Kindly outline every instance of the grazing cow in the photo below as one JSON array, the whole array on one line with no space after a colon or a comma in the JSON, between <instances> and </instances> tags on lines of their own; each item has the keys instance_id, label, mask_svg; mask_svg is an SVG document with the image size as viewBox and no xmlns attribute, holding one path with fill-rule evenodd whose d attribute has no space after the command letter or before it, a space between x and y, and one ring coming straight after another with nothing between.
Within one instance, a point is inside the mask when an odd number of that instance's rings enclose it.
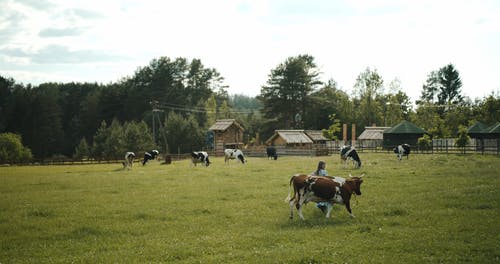
<instances>
[{"instance_id":1,"label":"grazing cow","mask_svg":"<svg viewBox=\"0 0 500 264\"><path fill-rule=\"evenodd\" d=\"M242 163L246 163L246 160L244 156L242 151L238 149L226 149L224 150L225 156L225 163L227 163L230 159L234 159L238 158Z\"/></svg>"},{"instance_id":2,"label":"grazing cow","mask_svg":"<svg viewBox=\"0 0 500 264\"><path fill-rule=\"evenodd\" d=\"M133 152L126 152L125 157L125 161L123 162L122 163L124 167L125 168L130 169L132 168L135 156L135 153Z\"/></svg>"},{"instance_id":3,"label":"grazing cow","mask_svg":"<svg viewBox=\"0 0 500 264\"><path fill-rule=\"evenodd\" d=\"M270 146L266 148L266 152L268 159L271 158L275 160L277 160L278 156L276 150L276 148L272 146Z\"/></svg>"},{"instance_id":4,"label":"grazing cow","mask_svg":"<svg viewBox=\"0 0 500 264\"><path fill-rule=\"evenodd\" d=\"M204 165L208 167L210 163L208 153L203 151L198 151L200 152L192 152L191 155L192 165L196 166L198 162L199 163L204 163Z\"/></svg>"},{"instance_id":5,"label":"grazing cow","mask_svg":"<svg viewBox=\"0 0 500 264\"><path fill-rule=\"evenodd\" d=\"M155 149L147 152L145 152L144 157L142 164L144 166L149 160L153 160L155 159L158 154L159 156L159 151Z\"/></svg>"},{"instance_id":6,"label":"grazing cow","mask_svg":"<svg viewBox=\"0 0 500 264\"><path fill-rule=\"evenodd\" d=\"M356 177L352 177L345 179L339 177L317 176L300 174L296 174L290 178L290 189L293 185L293 197L291 197L291 189L287 198L290 206L290 218L293 218L293 207L295 206L298 214L301 219L304 220L302 213L302 206L309 202L327 202L327 210L326 217L329 218L334 203L344 204L351 217L354 217L350 205L350 199L353 194L361 195L360 187L363 181L362 176Z\"/></svg>"},{"instance_id":7,"label":"grazing cow","mask_svg":"<svg viewBox=\"0 0 500 264\"><path fill-rule=\"evenodd\" d=\"M407 156L407 160L409 157L410 151L411 149L409 144L401 144L403 145L398 145L398 146L394 148L394 153L396 153L399 160L401 161L403 156Z\"/></svg>"},{"instance_id":8,"label":"grazing cow","mask_svg":"<svg viewBox=\"0 0 500 264\"><path fill-rule=\"evenodd\" d=\"M359 156L353 146L343 146L340 151L340 154L341 160L343 163L343 167L345 168L347 164L348 160L352 160L355 168L360 168L361 166L361 161L359 157Z\"/></svg>"}]
</instances>

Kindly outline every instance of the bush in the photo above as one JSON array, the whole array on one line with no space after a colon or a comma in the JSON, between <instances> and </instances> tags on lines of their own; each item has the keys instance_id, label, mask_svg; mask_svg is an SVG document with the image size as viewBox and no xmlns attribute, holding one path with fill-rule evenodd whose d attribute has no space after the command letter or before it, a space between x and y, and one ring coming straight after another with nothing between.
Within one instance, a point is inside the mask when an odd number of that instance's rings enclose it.
<instances>
[{"instance_id":1,"label":"bush","mask_svg":"<svg viewBox=\"0 0 500 264\"><path fill-rule=\"evenodd\" d=\"M425 134L420 138L419 137L417 144L419 149L422 150L427 150L431 149L432 140L431 140L429 135Z\"/></svg>"},{"instance_id":2,"label":"bush","mask_svg":"<svg viewBox=\"0 0 500 264\"><path fill-rule=\"evenodd\" d=\"M463 153L465 153L465 148L470 141L470 138L467 133L467 128L464 126L459 126L459 129L458 136L456 139L455 145L460 148L461 148Z\"/></svg>"},{"instance_id":3,"label":"bush","mask_svg":"<svg viewBox=\"0 0 500 264\"><path fill-rule=\"evenodd\" d=\"M0 136L0 163L13 163L26 162L32 160L32 155L31 150L23 145L21 136L16 134L10 133L2 133Z\"/></svg>"},{"instance_id":4,"label":"bush","mask_svg":"<svg viewBox=\"0 0 500 264\"><path fill-rule=\"evenodd\" d=\"M94 158L99 159L111 159L109 158L121 159L127 151L139 152L148 150L154 147L151 133L145 122L127 122L122 125L118 120L113 120L109 127L104 120L93 138L92 154Z\"/></svg>"},{"instance_id":5,"label":"bush","mask_svg":"<svg viewBox=\"0 0 500 264\"><path fill-rule=\"evenodd\" d=\"M85 138L82 138L80 141L79 145L75 148L75 152L73 156L74 158L79 159L89 158L90 154L90 149L87 142Z\"/></svg>"}]
</instances>

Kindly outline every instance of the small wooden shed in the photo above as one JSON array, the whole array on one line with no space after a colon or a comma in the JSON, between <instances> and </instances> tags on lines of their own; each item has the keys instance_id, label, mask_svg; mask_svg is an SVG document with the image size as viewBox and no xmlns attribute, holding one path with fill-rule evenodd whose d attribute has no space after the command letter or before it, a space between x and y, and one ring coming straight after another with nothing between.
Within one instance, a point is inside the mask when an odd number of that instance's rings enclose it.
<instances>
[{"instance_id":1,"label":"small wooden shed","mask_svg":"<svg viewBox=\"0 0 500 264\"><path fill-rule=\"evenodd\" d=\"M267 145L281 146L286 147L308 147L312 146L313 140L302 130L275 130L275 132L266 142Z\"/></svg>"},{"instance_id":2,"label":"small wooden shed","mask_svg":"<svg viewBox=\"0 0 500 264\"><path fill-rule=\"evenodd\" d=\"M219 119L208 129L214 133L214 146L216 155L223 155L226 148L237 148L241 149L244 145L243 140L243 134L244 130L242 126L234 119Z\"/></svg>"},{"instance_id":3,"label":"small wooden shed","mask_svg":"<svg viewBox=\"0 0 500 264\"><path fill-rule=\"evenodd\" d=\"M365 129L360 135L358 138L359 146L363 148L371 148L382 147L383 141L383 132L391 127L382 127L372 126L370 127L365 127Z\"/></svg>"},{"instance_id":4,"label":"small wooden shed","mask_svg":"<svg viewBox=\"0 0 500 264\"><path fill-rule=\"evenodd\" d=\"M383 148L392 148L400 144L409 144L414 146L417 145L418 139L425 134L429 134L425 130L419 127L408 121L403 121L398 124L388 129L383 132Z\"/></svg>"},{"instance_id":5,"label":"small wooden shed","mask_svg":"<svg viewBox=\"0 0 500 264\"><path fill-rule=\"evenodd\" d=\"M304 132L313 142L315 144L326 146L326 142L329 140L325 137L324 138L323 132L320 130L305 130Z\"/></svg>"}]
</instances>

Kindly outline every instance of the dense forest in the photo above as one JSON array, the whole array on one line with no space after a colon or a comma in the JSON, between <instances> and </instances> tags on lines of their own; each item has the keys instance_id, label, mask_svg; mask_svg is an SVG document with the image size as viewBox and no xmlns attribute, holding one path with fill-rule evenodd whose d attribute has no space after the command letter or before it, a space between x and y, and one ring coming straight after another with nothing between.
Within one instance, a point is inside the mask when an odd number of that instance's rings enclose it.
<instances>
[{"instance_id":1,"label":"dense forest","mask_svg":"<svg viewBox=\"0 0 500 264\"><path fill-rule=\"evenodd\" d=\"M361 128L368 125L390 126L408 120L427 130L435 137L456 137L460 127L469 126L472 122L479 121L490 124L500 120L500 95L493 93L484 98L468 98L461 94L461 81L458 70L451 64L430 72L422 87L422 96L415 102L411 102L400 82L396 79L386 83L376 69L367 68L359 74L351 95L341 89L333 79L326 82L320 81L320 73L311 55L300 55L287 59L270 71L269 78L261 88L261 93L255 97L243 95L229 95L223 78L216 69L206 68L199 59L172 58L164 57L153 59L147 66L139 67L133 75L110 84L86 83L43 83L39 85L22 84L6 76L0 76L0 133L14 135L31 151L34 158L43 159L59 156L72 157L119 158L128 150L139 152L155 147L175 153L209 148L208 127L218 118L236 118L245 128L245 141L249 144L258 144L270 136L275 129L326 129L325 134L333 139L340 136L340 123L353 123Z\"/></svg>"}]
</instances>

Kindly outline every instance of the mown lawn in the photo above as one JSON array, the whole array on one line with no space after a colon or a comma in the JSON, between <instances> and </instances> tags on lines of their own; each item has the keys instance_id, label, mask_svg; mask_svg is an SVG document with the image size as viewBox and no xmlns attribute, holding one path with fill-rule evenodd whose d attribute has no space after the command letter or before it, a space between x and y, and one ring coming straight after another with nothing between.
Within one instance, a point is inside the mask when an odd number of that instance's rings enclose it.
<instances>
[{"instance_id":1,"label":"mown lawn","mask_svg":"<svg viewBox=\"0 0 500 264\"><path fill-rule=\"evenodd\" d=\"M58 166L0 167L0 263L159 263L444 263L500 263L500 157L487 155L412 155L409 160L397 161L395 155L384 153L359 153L364 164L361 170L343 169L337 156L325 157L281 157L276 161L250 157L247 165L234 162L226 166L222 158L214 158L211 167L191 167L188 161L179 161L169 165L152 162L143 167L137 163L131 171L123 170L119 164ZM327 219L311 203L304 208L305 222L297 218L289 219L289 205L283 201L288 193L290 175L301 172L312 172L321 158L327 162L327 170L331 175L342 176L365 174L362 192L353 202L354 219L350 218L343 206L335 206L331 219Z\"/></svg>"}]
</instances>

